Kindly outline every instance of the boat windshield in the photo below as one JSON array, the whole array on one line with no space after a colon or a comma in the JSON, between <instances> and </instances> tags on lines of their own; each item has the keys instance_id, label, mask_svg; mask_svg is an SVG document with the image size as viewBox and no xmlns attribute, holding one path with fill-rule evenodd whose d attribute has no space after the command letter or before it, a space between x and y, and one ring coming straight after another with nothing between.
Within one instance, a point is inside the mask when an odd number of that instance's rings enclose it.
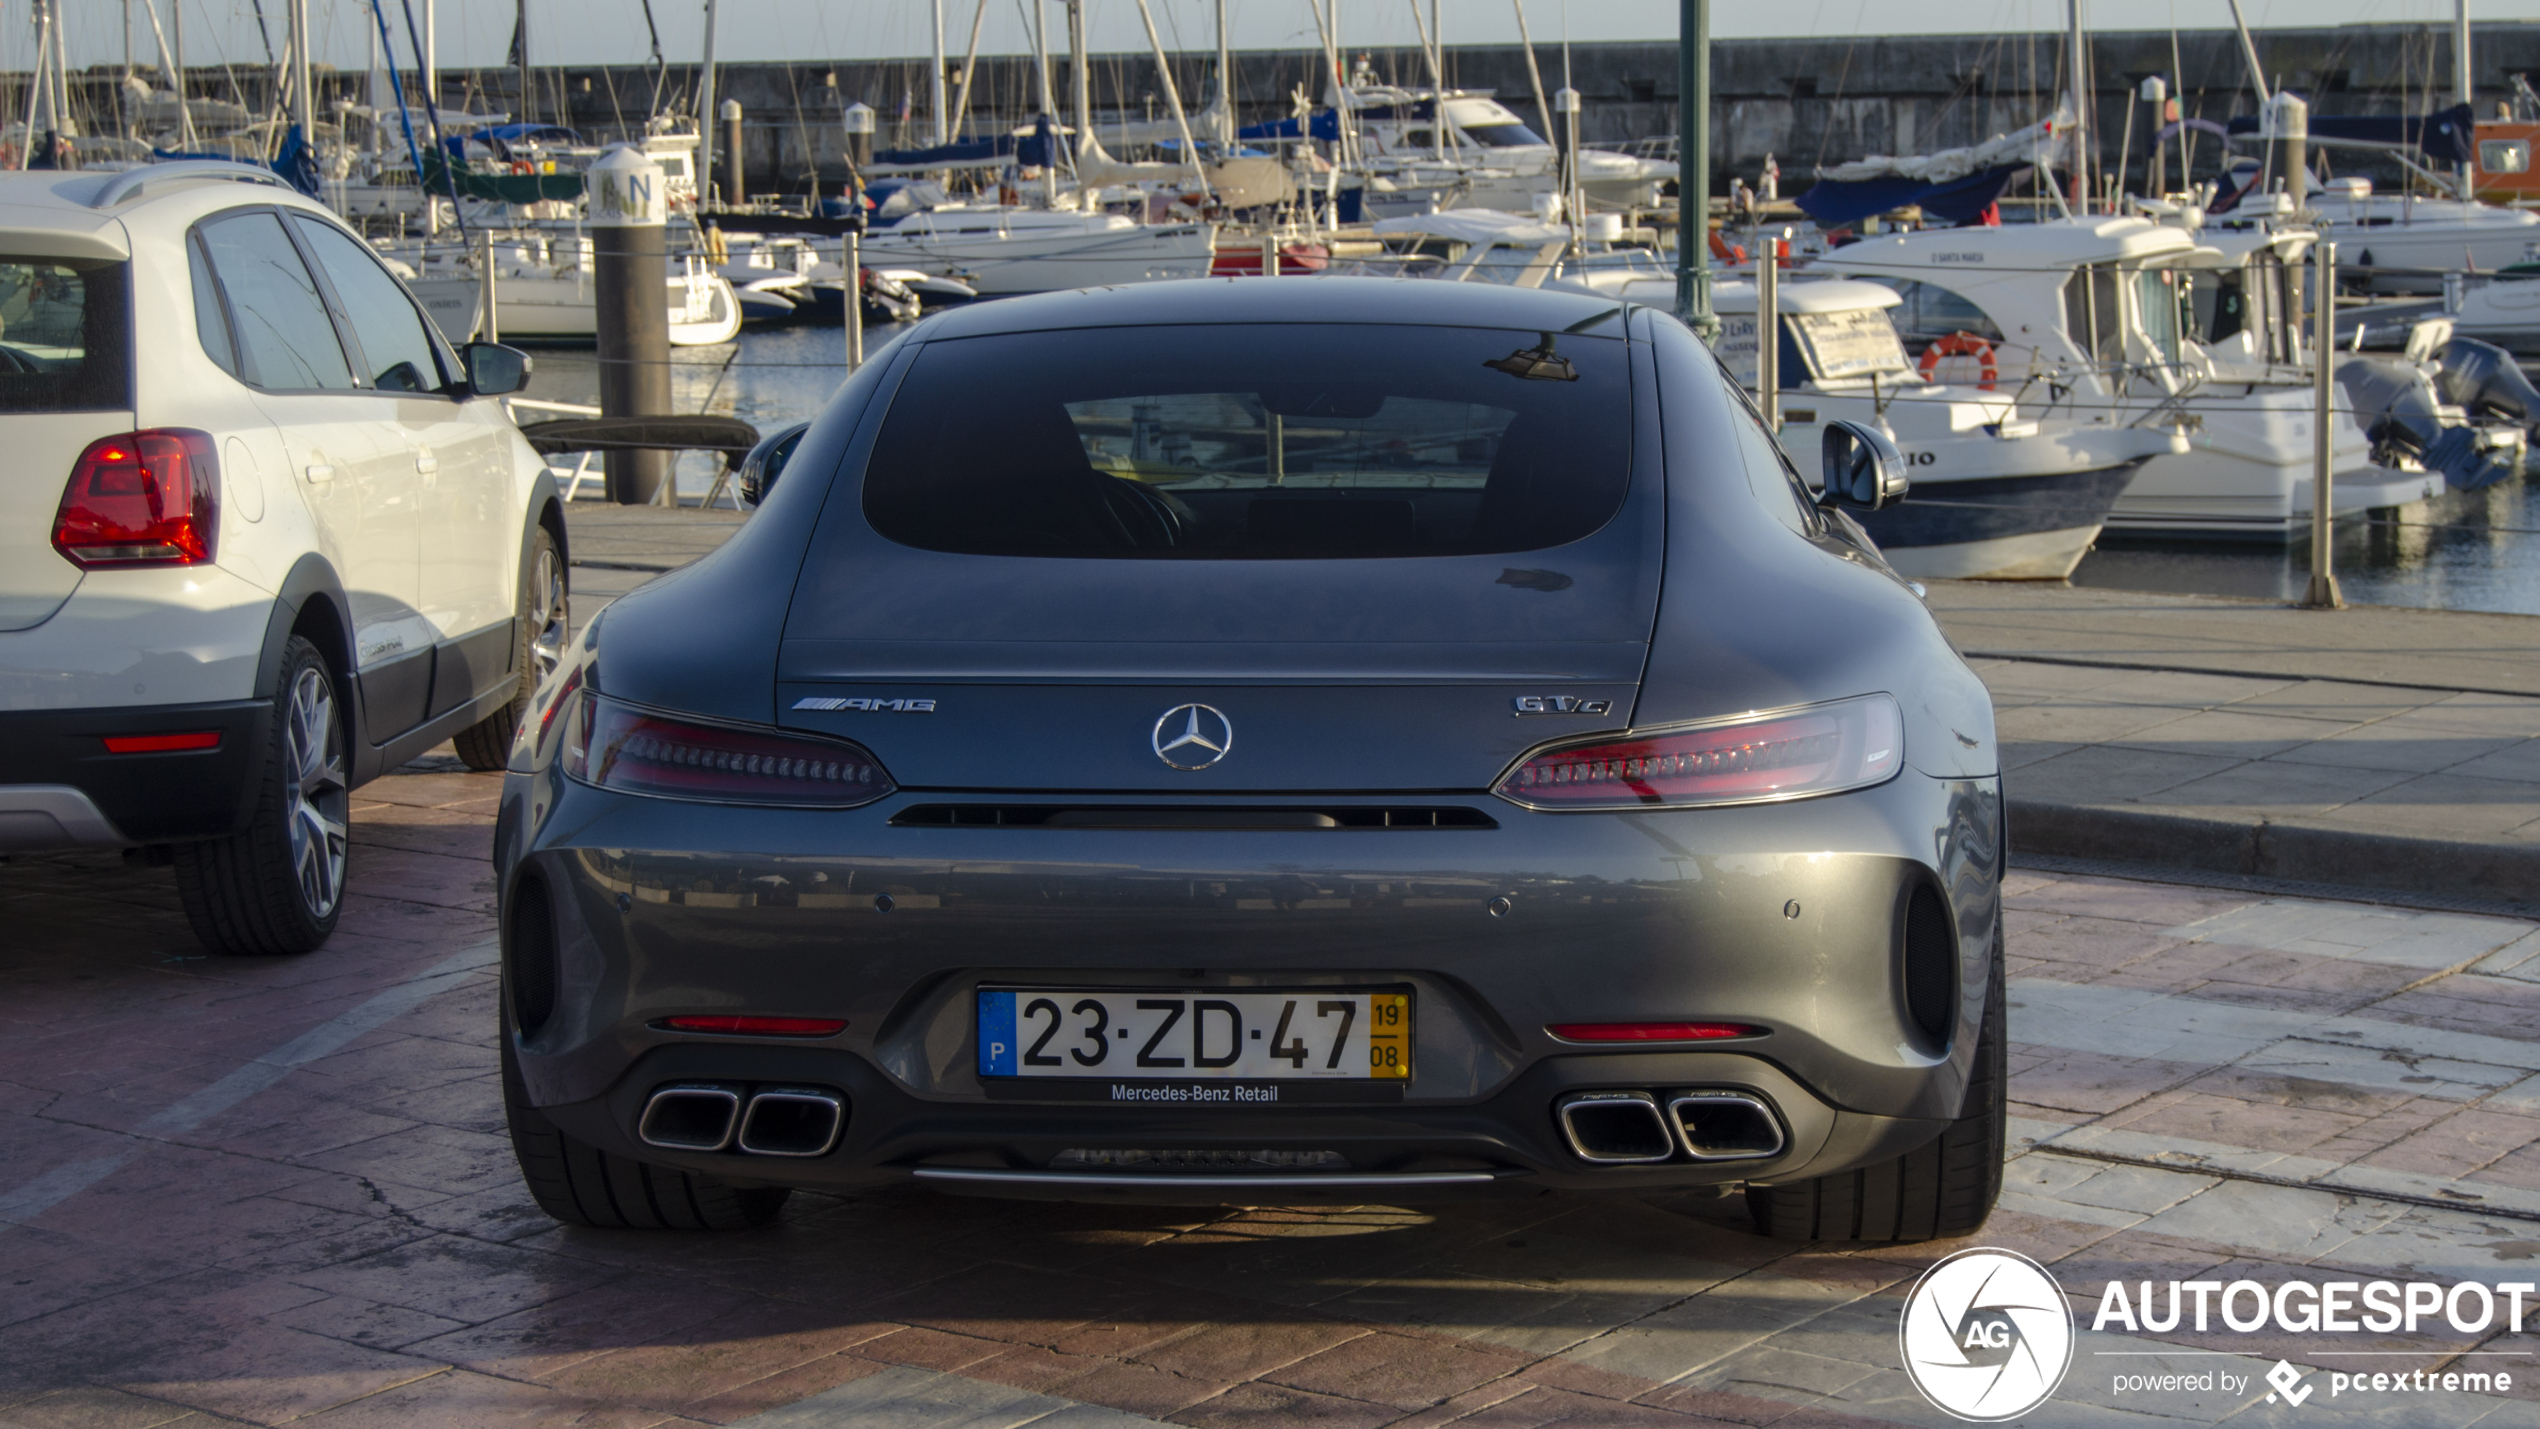
<instances>
[{"instance_id":1,"label":"boat windshield","mask_svg":"<svg viewBox=\"0 0 2540 1429\"><path fill-rule=\"evenodd\" d=\"M1002 335L928 343L893 397L865 479L864 512L876 531L906 545L961 554L1184 559L1328 559L1519 552L1563 544L1595 532L1619 510L1628 478L1629 386L1627 345L1616 337L1427 327L1280 325L1249 328L1239 342L1222 327L1177 326Z\"/></svg>"},{"instance_id":2,"label":"boat windshield","mask_svg":"<svg viewBox=\"0 0 2540 1429\"><path fill-rule=\"evenodd\" d=\"M1546 146L1547 142L1520 121L1510 120L1501 122L1458 126L1462 136L1481 146L1496 148L1531 146Z\"/></svg>"},{"instance_id":3,"label":"boat windshield","mask_svg":"<svg viewBox=\"0 0 2540 1429\"><path fill-rule=\"evenodd\" d=\"M2181 274L2165 269L2146 269L2136 274L2137 304L2146 338L2165 363L2174 366L2181 360L2181 340L2185 317L2182 310L2189 289Z\"/></svg>"},{"instance_id":4,"label":"boat windshield","mask_svg":"<svg viewBox=\"0 0 2540 1429\"><path fill-rule=\"evenodd\" d=\"M120 410L131 407L127 263L80 258L0 256L0 413Z\"/></svg>"}]
</instances>

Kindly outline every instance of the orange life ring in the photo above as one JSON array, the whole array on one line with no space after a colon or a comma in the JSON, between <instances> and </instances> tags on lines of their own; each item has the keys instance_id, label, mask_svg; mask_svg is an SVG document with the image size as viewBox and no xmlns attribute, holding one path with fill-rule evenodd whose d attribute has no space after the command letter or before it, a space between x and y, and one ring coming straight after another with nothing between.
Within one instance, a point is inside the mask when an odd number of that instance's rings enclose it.
<instances>
[{"instance_id":1,"label":"orange life ring","mask_svg":"<svg viewBox=\"0 0 2540 1429\"><path fill-rule=\"evenodd\" d=\"M1979 335L1961 330L1939 338L1925 349L1919 361L1919 371L1927 380L1931 377L1943 357L1968 356L1978 359L1980 377L1978 388L1985 391L1995 390L1998 382L1998 370L1994 347Z\"/></svg>"}]
</instances>

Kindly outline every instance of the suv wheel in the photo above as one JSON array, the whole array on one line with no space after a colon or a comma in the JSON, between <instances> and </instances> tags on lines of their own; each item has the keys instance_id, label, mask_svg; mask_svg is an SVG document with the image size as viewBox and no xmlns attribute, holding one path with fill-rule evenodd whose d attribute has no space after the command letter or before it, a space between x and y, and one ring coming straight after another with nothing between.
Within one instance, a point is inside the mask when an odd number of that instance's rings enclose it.
<instances>
[{"instance_id":1,"label":"suv wheel","mask_svg":"<svg viewBox=\"0 0 2540 1429\"><path fill-rule=\"evenodd\" d=\"M2007 1117L2006 994L2001 920L1997 917L1985 1015L1961 1114L1935 1141L1887 1162L1787 1185L1748 1187L1747 1198L1752 1219L1763 1234L1785 1240L1916 1242L1970 1235L1986 1222L2000 1192Z\"/></svg>"},{"instance_id":2,"label":"suv wheel","mask_svg":"<svg viewBox=\"0 0 2540 1429\"><path fill-rule=\"evenodd\" d=\"M197 939L217 953L275 955L304 953L321 945L336 927L344 894L349 797L343 725L332 675L313 643L294 635L283 650L273 727L249 827L229 837L178 846L176 868L182 901Z\"/></svg>"},{"instance_id":3,"label":"suv wheel","mask_svg":"<svg viewBox=\"0 0 2540 1429\"><path fill-rule=\"evenodd\" d=\"M513 667L521 677L511 699L496 711L454 737L455 752L470 769L489 772L505 768L512 740L537 688L562 660L569 633L568 588L564 564L551 532L542 525L536 529L523 570Z\"/></svg>"},{"instance_id":4,"label":"suv wheel","mask_svg":"<svg viewBox=\"0 0 2540 1429\"><path fill-rule=\"evenodd\" d=\"M588 1146L560 1130L528 1102L506 1017L500 1056L506 1120L523 1179L540 1209L563 1224L587 1228L704 1231L743 1230L775 1223L792 1191L784 1187L735 1188L696 1174L641 1162Z\"/></svg>"}]
</instances>

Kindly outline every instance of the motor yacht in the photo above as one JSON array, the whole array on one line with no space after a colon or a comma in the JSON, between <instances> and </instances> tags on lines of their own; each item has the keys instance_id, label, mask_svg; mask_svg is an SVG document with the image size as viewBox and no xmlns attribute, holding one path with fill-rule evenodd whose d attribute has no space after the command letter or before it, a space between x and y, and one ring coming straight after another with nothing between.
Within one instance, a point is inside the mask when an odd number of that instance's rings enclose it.
<instances>
[{"instance_id":1,"label":"motor yacht","mask_svg":"<svg viewBox=\"0 0 2540 1429\"><path fill-rule=\"evenodd\" d=\"M2190 449L2148 459L2109 514L2107 534L2283 542L2306 530L2312 513L2313 422L2318 420L2298 281L2313 235L2297 228L2197 234L2146 218L2098 216L2030 224L1914 231L1862 240L1820 258L1811 270L1877 282L1898 291L1897 327L1925 360L1943 342L1985 369L1984 383L2012 398L2024 419L2062 418L2086 427L2169 426L2185 433ZM2351 411L2332 413L2333 510L2340 515L2416 502L2443 490L2444 477L2387 448L2376 463L2374 440ZM2413 380L2433 402L2431 379L2419 372Z\"/></svg>"}]
</instances>

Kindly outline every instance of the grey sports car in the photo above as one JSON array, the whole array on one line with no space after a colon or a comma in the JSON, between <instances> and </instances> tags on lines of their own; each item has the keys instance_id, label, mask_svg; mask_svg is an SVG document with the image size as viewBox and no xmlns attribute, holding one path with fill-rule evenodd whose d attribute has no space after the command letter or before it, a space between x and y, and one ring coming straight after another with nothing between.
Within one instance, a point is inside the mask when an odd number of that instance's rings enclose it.
<instances>
[{"instance_id":1,"label":"grey sports car","mask_svg":"<svg viewBox=\"0 0 2540 1429\"><path fill-rule=\"evenodd\" d=\"M719 552L616 602L578 638L515 745L499 825L507 1109L524 1176L549 1214L578 1225L716 1228L764 1223L790 1192L906 1179L974 1195L1275 1204L1742 1187L1763 1230L1792 1238L1911 1240L1971 1232L1995 1202L2003 1142L2002 806L1988 693L1847 514L1902 492L1892 448L1861 427L1830 434L1820 500L1704 345L1667 314L1566 294L1430 282L1178 282L1012 300L936 316L875 357L804 431L753 457L757 512Z\"/></svg>"}]
</instances>

